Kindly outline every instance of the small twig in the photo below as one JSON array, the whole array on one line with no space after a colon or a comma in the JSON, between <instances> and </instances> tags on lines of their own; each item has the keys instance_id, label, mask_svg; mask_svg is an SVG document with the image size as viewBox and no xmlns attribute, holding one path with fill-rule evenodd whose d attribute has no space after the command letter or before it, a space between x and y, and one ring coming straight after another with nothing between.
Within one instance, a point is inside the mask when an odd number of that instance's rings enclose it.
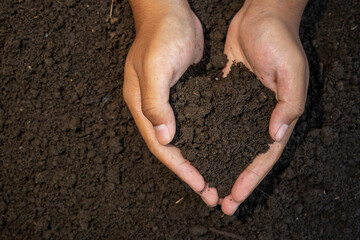
<instances>
[{"instance_id":1,"label":"small twig","mask_svg":"<svg viewBox=\"0 0 360 240\"><path fill-rule=\"evenodd\" d=\"M345 29L344 28L347 22L350 18L351 16L352 18L352 13L350 16L349 14L343 22L341 29L340 28L341 31Z\"/></svg>"},{"instance_id":2,"label":"small twig","mask_svg":"<svg viewBox=\"0 0 360 240\"><path fill-rule=\"evenodd\" d=\"M347 201L351 201L357 199L357 197L360 193L360 192L359 192L355 194L353 198L352 198Z\"/></svg>"},{"instance_id":3,"label":"small twig","mask_svg":"<svg viewBox=\"0 0 360 240\"><path fill-rule=\"evenodd\" d=\"M235 239L243 240L246 239L240 236L235 234L222 231L214 229L215 228L209 228L209 232L210 231L217 234L227 237Z\"/></svg>"},{"instance_id":4,"label":"small twig","mask_svg":"<svg viewBox=\"0 0 360 240\"><path fill-rule=\"evenodd\" d=\"M111 5L109 17L111 20L113 8L114 2L114 0L112 0Z\"/></svg>"},{"instance_id":5,"label":"small twig","mask_svg":"<svg viewBox=\"0 0 360 240\"><path fill-rule=\"evenodd\" d=\"M175 202L175 204L177 204L181 202L184 198L185 197L181 197L180 199Z\"/></svg>"}]
</instances>

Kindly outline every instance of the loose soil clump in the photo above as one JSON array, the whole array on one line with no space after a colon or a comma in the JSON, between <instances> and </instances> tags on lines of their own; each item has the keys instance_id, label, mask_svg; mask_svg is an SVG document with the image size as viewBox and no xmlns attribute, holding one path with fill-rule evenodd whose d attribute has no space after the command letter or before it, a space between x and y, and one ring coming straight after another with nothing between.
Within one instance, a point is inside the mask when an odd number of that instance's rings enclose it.
<instances>
[{"instance_id":1,"label":"loose soil clump","mask_svg":"<svg viewBox=\"0 0 360 240\"><path fill-rule=\"evenodd\" d=\"M177 121L177 135L173 143L182 150L183 155L201 172L206 181L210 181L210 186L216 186L220 196L224 197L229 194L236 179L249 163L260 153L266 153L272 140L268 133L270 116L276 102L272 91L264 87L260 81L242 64L237 64L232 66L231 70L227 77L223 79L221 70L212 69L203 76L186 79L177 84L171 94L171 98Z\"/></svg>"}]
</instances>

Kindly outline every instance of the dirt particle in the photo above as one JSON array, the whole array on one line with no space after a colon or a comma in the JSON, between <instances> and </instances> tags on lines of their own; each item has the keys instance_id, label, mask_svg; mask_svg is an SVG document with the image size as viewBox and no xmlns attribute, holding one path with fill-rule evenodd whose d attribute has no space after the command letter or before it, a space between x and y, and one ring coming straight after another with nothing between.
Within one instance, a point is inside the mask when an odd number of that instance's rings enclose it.
<instances>
[{"instance_id":1,"label":"dirt particle","mask_svg":"<svg viewBox=\"0 0 360 240\"><path fill-rule=\"evenodd\" d=\"M108 146L111 152L112 153L116 154L121 153L124 149L124 145L123 147L122 140L118 137L113 137L115 138L110 138L108 142Z\"/></svg>"},{"instance_id":2,"label":"dirt particle","mask_svg":"<svg viewBox=\"0 0 360 240\"><path fill-rule=\"evenodd\" d=\"M221 69L226 65L227 59L226 55L225 55L220 51L218 52L216 52L212 57L211 55L212 61L212 63L211 63L213 67L217 70ZM220 73L219 75L221 75Z\"/></svg>"},{"instance_id":3,"label":"dirt particle","mask_svg":"<svg viewBox=\"0 0 360 240\"><path fill-rule=\"evenodd\" d=\"M69 128L72 130L79 130L81 127L81 119L78 117L71 117L69 123Z\"/></svg>"},{"instance_id":4,"label":"dirt particle","mask_svg":"<svg viewBox=\"0 0 360 240\"><path fill-rule=\"evenodd\" d=\"M76 2L75 0L65 0L65 2L66 6L70 8L75 7L77 3Z\"/></svg>"},{"instance_id":5,"label":"dirt particle","mask_svg":"<svg viewBox=\"0 0 360 240\"><path fill-rule=\"evenodd\" d=\"M189 229L191 230L189 230L191 235L196 236L203 236L207 234L208 232L208 228L205 227L200 225L196 225L198 226L194 226Z\"/></svg>"}]
</instances>

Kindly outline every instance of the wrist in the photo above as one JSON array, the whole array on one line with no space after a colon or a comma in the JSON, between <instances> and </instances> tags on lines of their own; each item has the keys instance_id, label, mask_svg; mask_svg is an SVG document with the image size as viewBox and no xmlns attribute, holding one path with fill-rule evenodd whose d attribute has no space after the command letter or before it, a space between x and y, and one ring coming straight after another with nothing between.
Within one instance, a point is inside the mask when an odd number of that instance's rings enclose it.
<instances>
[{"instance_id":1,"label":"wrist","mask_svg":"<svg viewBox=\"0 0 360 240\"><path fill-rule=\"evenodd\" d=\"M284 22L297 33L298 33L299 28L302 15L308 1L309 0L296 0L286 1L264 0L246 0L242 9L245 18L252 18L254 19L262 17L275 17L280 19Z\"/></svg>"},{"instance_id":2,"label":"wrist","mask_svg":"<svg viewBox=\"0 0 360 240\"><path fill-rule=\"evenodd\" d=\"M171 15L177 14L184 11L191 11L190 7L187 0L129 0L133 15L135 24L136 32L140 31L143 25L148 23L154 25L158 24L164 17Z\"/></svg>"}]
</instances>

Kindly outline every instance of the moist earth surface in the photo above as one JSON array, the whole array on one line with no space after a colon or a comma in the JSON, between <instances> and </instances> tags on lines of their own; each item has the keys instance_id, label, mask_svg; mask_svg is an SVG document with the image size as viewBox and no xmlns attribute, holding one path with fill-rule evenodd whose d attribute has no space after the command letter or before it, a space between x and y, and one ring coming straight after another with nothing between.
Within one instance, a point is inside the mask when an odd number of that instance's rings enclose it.
<instances>
[{"instance_id":1,"label":"moist earth surface","mask_svg":"<svg viewBox=\"0 0 360 240\"><path fill-rule=\"evenodd\" d=\"M0 184L0 239L263 239L357 239L360 234L359 185L360 138L359 39L360 1L309 1L302 20L300 34L310 65L310 81L305 112L300 119L282 156L271 172L231 217L223 215L219 207L209 209L196 194L153 156L146 147L122 98L123 73L126 55L135 36L131 10L127 1L113 1L112 17L109 17L112 1L44 0L33 1L25 0L12 1L6 0L0 2L0 161L1 165ZM241 6L241 2L226 0L205 1L191 0L190 5L203 24L206 38L209 43L208 56L221 56L215 51L223 46L228 25ZM191 105L180 100L181 95L176 96L176 91L188 91L194 101L203 101L203 107L194 111L205 114L210 107L215 114L222 101L210 102L206 98L221 93L216 91L197 96L198 89L185 89L207 81L214 85L229 84L226 80L204 79L202 74L189 72L172 90L172 104L177 110L179 118L188 111L193 122ZM185 137L201 138L201 135L189 135L180 124L178 140L184 153L191 157L191 147ZM206 66L205 71L219 70L221 63ZM199 148L205 148L204 144L197 142ZM202 126L216 132L211 126ZM224 145L220 137L217 142ZM243 110L234 108L234 112Z\"/></svg>"}]
</instances>

